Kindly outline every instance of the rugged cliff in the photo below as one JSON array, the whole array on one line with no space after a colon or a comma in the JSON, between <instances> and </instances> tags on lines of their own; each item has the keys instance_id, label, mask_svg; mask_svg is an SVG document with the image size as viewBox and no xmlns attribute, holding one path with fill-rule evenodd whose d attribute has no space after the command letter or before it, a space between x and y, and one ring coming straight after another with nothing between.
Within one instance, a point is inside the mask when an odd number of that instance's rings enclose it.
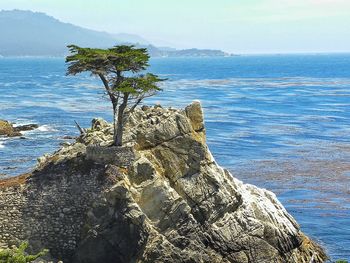
<instances>
[{"instance_id":1,"label":"rugged cliff","mask_svg":"<svg viewBox=\"0 0 350 263\"><path fill-rule=\"evenodd\" d=\"M103 120L94 120L92 127L72 145L67 145L52 155L42 157L33 173L1 182L0 187L0 241L7 246L28 238L34 250L44 247L49 248L53 257L70 262L302 262L324 262L326 256L321 248L302 233L298 225L278 201L273 193L241 182L216 163L205 142L205 131L202 109L199 102L194 102L183 110L165 109L159 106L143 108L135 111L128 120L125 131L126 147L120 148L107 147L112 139L112 127Z\"/></svg>"}]
</instances>

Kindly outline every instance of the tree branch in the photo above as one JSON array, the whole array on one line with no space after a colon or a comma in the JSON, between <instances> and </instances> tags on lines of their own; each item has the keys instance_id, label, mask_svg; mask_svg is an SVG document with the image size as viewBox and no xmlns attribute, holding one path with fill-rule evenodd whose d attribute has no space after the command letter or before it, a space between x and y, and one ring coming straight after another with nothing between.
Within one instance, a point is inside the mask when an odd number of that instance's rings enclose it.
<instances>
[{"instance_id":1,"label":"tree branch","mask_svg":"<svg viewBox=\"0 0 350 263\"><path fill-rule=\"evenodd\" d=\"M98 75L102 81L106 90L106 91L108 95L109 96L114 108L117 106L118 102L119 94L118 94L117 98L111 89L109 85L108 81L103 74L99 73Z\"/></svg>"},{"instance_id":2,"label":"tree branch","mask_svg":"<svg viewBox=\"0 0 350 263\"><path fill-rule=\"evenodd\" d=\"M106 90L108 91L112 91L111 90L109 86L109 84L107 80L103 74L99 73L98 74L98 75L102 81L104 85Z\"/></svg>"},{"instance_id":3,"label":"tree branch","mask_svg":"<svg viewBox=\"0 0 350 263\"><path fill-rule=\"evenodd\" d=\"M143 97L142 97L138 99L130 109L128 112L129 113L133 112L138 105L140 104L143 99Z\"/></svg>"},{"instance_id":4,"label":"tree branch","mask_svg":"<svg viewBox=\"0 0 350 263\"><path fill-rule=\"evenodd\" d=\"M132 107L128 110L126 114L129 114L135 110L135 109L145 98L153 96L155 94L150 93L148 94L144 93L142 94L138 94L140 95L134 98L130 98L129 100L133 100L135 101Z\"/></svg>"},{"instance_id":5,"label":"tree branch","mask_svg":"<svg viewBox=\"0 0 350 263\"><path fill-rule=\"evenodd\" d=\"M85 135L86 132L84 128L80 128L82 127L77 123L78 122L74 120L75 123L81 135Z\"/></svg>"}]
</instances>

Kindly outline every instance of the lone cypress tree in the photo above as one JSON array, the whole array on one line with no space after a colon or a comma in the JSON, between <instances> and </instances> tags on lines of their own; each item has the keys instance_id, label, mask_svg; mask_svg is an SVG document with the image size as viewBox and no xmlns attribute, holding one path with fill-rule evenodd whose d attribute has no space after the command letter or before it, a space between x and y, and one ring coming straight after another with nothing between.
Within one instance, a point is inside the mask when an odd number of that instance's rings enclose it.
<instances>
[{"instance_id":1,"label":"lone cypress tree","mask_svg":"<svg viewBox=\"0 0 350 263\"><path fill-rule=\"evenodd\" d=\"M101 80L105 90L113 106L114 124L114 146L121 146L123 143L123 130L125 119L141 102L145 98L155 95L157 91L161 90L157 84L163 80L156 75L150 73L138 74L145 70L149 65L149 56L146 48L135 48L134 46L123 45L117 46L107 49L84 48L74 45L69 45L70 55L65 58L68 65L67 75L74 75L84 72L89 72L93 75L98 76Z\"/></svg>"}]
</instances>

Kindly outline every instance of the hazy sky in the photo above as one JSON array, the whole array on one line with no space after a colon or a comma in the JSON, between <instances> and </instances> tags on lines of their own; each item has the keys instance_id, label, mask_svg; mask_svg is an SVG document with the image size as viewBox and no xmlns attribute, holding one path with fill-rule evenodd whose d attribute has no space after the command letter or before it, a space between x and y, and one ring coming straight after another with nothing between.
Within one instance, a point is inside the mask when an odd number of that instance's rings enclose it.
<instances>
[{"instance_id":1,"label":"hazy sky","mask_svg":"<svg viewBox=\"0 0 350 263\"><path fill-rule=\"evenodd\" d=\"M0 9L24 9L44 12L61 20L85 27L115 33L123 32L138 34L157 45L166 45L181 48L197 47L202 48L216 48L235 53L269 53L292 52L350 52L350 0L0 0Z\"/></svg>"}]
</instances>

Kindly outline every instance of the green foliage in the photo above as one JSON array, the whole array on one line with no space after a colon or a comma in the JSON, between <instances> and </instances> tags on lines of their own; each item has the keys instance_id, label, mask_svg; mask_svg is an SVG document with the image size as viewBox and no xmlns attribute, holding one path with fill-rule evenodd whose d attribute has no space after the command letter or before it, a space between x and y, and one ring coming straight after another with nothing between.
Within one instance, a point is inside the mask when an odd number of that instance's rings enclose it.
<instances>
[{"instance_id":1,"label":"green foliage","mask_svg":"<svg viewBox=\"0 0 350 263\"><path fill-rule=\"evenodd\" d=\"M119 84L119 85L114 88L114 91L125 93L127 92L134 95L151 92L154 91L158 91L162 90L155 84L163 79L158 78L158 76L148 73L144 75L140 75L136 77L127 77L122 80Z\"/></svg>"},{"instance_id":2,"label":"green foliage","mask_svg":"<svg viewBox=\"0 0 350 263\"><path fill-rule=\"evenodd\" d=\"M75 75L89 70L93 74L117 74L118 71L121 72L129 71L135 73L144 70L148 67L149 56L146 49L142 48L135 48L133 45L129 46L125 45L117 46L107 49L88 48L84 48L74 45L68 45L69 50L72 55L66 57L66 63L69 64L67 73L71 75Z\"/></svg>"},{"instance_id":3,"label":"green foliage","mask_svg":"<svg viewBox=\"0 0 350 263\"><path fill-rule=\"evenodd\" d=\"M40 252L34 255L29 255L25 252L28 247L28 242L23 242L18 248L14 247L10 249L0 249L0 263L23 263L32 262L38 258L48 253L48 250L43 250Z\"/></svg>"},{"instance_id":4,"label":"green foliage","mask_svg":"<svg viewBox=\"0 0 350 263\"><path fill-rule=\"evenodd\" d=\"M349 261L340 259L335 262L336 263L349 263L347 262Z\"/></svg>"},{"instance_id":5,"label":"green foliage","mask_svg":"<svg viewBox=\"0 0 350 263\"><path fill-rule=\"evenodd\" d=\"M71 55L66 57L66 62L68 65L67 75L75 75L84 72L89 72L100 77L104 82L107 92L117 97L122 96L126 94L131 95L135 95L148 93L152 91L159 91L160 89L156 84L162 80L164 80L153 74L147 73L148 74L133 75L144 70L148 67L149 56L146 48L136 48L133 46L127 46L125 45L117 46L107 49L84 48L74 45L70 45L69 48ZM124 72L129 73L126 77Z\"/></svg>"}]
</instances>

